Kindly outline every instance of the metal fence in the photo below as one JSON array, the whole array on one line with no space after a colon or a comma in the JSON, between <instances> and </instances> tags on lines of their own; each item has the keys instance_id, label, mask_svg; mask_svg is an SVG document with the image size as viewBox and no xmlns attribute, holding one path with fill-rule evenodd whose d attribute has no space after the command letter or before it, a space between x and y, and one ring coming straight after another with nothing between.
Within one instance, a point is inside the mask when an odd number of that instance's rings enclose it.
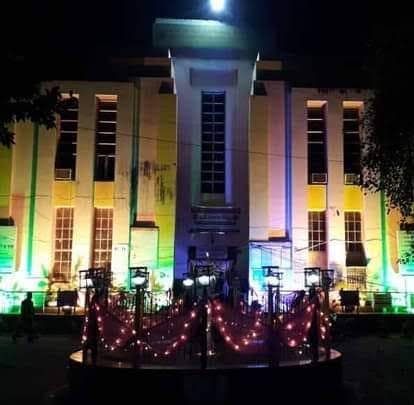
<instances>
[{"instance_id":1,"label":"metal fence","mask_svg":"<svg viewBox=\"0 0 414 405\"><path fill-rule=\"evenodd\" d=\"M334 290L331 294L331 307L334 312L349 312L372 313L414 313L414 292L388 291L384 292L373 290L347 290L344 292L354 292L356 296L356 302L350 303L348 304L342 300L340 292Z\"/></svg>"},{"instance_id":2,"label":"metal fence","mask_svg":"<svg viewBox=\"0 0 414 405\"><path fill-rule=\"evenodd\" d=\"M59 291L30 291L32 294L32 298L36 313L51 313L58 312L59 300ZM16 291L0 290L0 314L19 314L21 303L26 297L28 291ZM74 307L78 307L77 312L81 313L80 301L79 299ZM69 290L66 291L62 290L61 293L69 292ZM74 293L74 290L70 291ZM66 307L62 305L63 308Z\"/></svg>"}]
</instances>

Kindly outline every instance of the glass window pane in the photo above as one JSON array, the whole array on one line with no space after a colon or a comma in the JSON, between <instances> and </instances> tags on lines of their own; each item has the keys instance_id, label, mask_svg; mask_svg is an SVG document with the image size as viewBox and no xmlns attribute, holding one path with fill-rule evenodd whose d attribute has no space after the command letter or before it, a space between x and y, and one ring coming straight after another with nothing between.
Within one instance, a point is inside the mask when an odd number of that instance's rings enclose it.
<instances>
[{"instance_id":1,"label":"glass window pane","mask_svg":"<svg viewBox=\"0 0 414 405\"><path fill-rule=\"evenodd\" d=\"M202 109L202 143L201 166L201 193L224 193L224 186L225 168L224 164L225 160L225 92L207 92L203 91L201 95ZM211 165L211 162L218 162L219 166L215 165ZM221 173L216 173L218 171Z\"/></svg>"}]
</instances>

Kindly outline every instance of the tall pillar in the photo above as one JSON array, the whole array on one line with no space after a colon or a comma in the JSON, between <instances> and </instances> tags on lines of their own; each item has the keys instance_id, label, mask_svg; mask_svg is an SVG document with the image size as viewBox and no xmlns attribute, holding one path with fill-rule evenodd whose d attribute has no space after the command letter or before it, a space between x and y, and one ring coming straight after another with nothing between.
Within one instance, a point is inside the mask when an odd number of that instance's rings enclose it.
<instances>
[{"instance_id":1,"label":"tall pillar","mask_svg":"<svg viewBox=\"0 0 414 405\"><path fill-rule=\"evenodd\" d=\"M14 220L17 231L16 265L16 269L27 272L28 266L29 224L30 198L30 190L32 169L33 141L33 125L30 123L20 123L15 126L15 141L12 168L11 195L11 215Z\"/></svg>"},{"instance_id":2,"label":"tall pillar","mask_svg":"<svg viewBox=\"0 0 414 405\"><path fill-rule=\"evenodd\" d=\"M130 196L131 168L133 144L133 114L136 114L133 110L134 86L131 84L122 88L118 94L117 117L116 151L115 168L113 214L112 253L112 268L114 285L125 285L127 281L128 277L129 237L130 215Z\"/></svg>"},{"instance_id":3,"label":"tall pillar","mask_svg":"<svg viewBox=\"0 0 414 405\"><path fill-rule=\"evenodd\" d=\"M328 179L327 192L327 211L326 215L327 225L328 255L328 267L336 270L340 276L344 270L345 266L345 231L344 208L344 175L343 158L344 154L343 149L343 111L342 100L339 96L333 95L328 98L328 104L326 110L327 132Z\"/></svg>"},{"instance_id":4,"label":"tall pillar","mask_svg":"<svg viewBox=\"0 0 414 405\"><path fill-rule=\"evenodd\" d=\"M54 242L53 235L54 208L53 203L54 168L55 164L56 144L56 130L47 130L42 127L39 130L37 169L35 213L33 240L32 276L45 277L50 273L53 262L52 254L53 242Z\"/></svg>"},{"instance_id":5,"label":"tall pillar","mask_svg":"<svg viewBox=\"0 0 414 405\"><path fill-rule=\"evenodd\" d=\"M96 104L95 95L92 89L86 89L79 95L79 125L77 145L76 189L75 198L72 261L72 271L78 272L80 270L88 268L91 264L91 249L93 241L93 229L94 213L93 200L94 178L95 146Z\"/></svg>"},{"instance_id":6,"label":"tall pillar","mask_svg":"<svg viewBox=\"0 0 414 405\"><path fill-rule=\"evenodd\" d=\"M292 267L297 273L295 280L295 285L303 283L303 268L307 266L308 248L308 224L307 201L307 161L308 157L307 148L307 122L306 89L293 89L292 92L292 187L292 232L293 260Z\"/></svg>"},{"instance_id":7,"label":"tall pillar","mask_svg":"<svg viewBox=\"0 0 414 405\"><path fill-rule=\"evenodd\" d=\"M267 82L266 86L269 102L269 127L268 131L269 143L268 151L269 155L269 162L268 166L269 172L269 177L268 181L269 187L269 205L268 209L269 221L269 236L279 237L283 237L287 234L286 225L286 205L289 201L286 197L286 185L285 181L286 175L286 153L285 136L286 132L285 89L285 82Z\"/></svg>"},{"instance_id":8,"label":"tall pillar","mask_svg":"<svg viewBox=\"0 0 414 405\"><path fill-rule=\"evenodd\" d=\"M269 163L268 150L268 110L269 108L268 97L264 96L252 96L250 104L250 123L249 146L249 182L250 202L249 206L250 212L250 229L249 236L250 240L268 240L269 209L268 168Z\"/></svg>"}]
</instances>

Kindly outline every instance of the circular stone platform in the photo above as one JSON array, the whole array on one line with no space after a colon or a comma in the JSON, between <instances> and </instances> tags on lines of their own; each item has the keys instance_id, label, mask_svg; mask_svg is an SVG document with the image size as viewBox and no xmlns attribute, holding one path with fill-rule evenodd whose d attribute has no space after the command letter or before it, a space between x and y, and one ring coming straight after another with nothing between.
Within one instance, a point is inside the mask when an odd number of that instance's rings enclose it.
<instances>
[{"instance_id":1,"label":"circular stone platform","mask_svg":"<svg viewBox=\"0 0 414 405\"><path fill-rule=\"evenodd\" d=\"M283 363L277 368L269 368L266 364L217 367L201 370L200 368L164 366L144 366L134 369L130 363L99 359L97 365L82 364L82 351L74 352L69 358L69 382L73 400L106 401L110 399L120 401L128 399L128 403L137 403L150 400L154 403L210 403L214 402L237 403L259 403L259 401L279 400L290 397L294 404L298 400L323 401L331 402L341 392L342 382L342 354L332 349L330 359L322 355L316 364L307 361ZM131 402L131 398L136 398L135 402Z\"/></svg>"}]
</instances>

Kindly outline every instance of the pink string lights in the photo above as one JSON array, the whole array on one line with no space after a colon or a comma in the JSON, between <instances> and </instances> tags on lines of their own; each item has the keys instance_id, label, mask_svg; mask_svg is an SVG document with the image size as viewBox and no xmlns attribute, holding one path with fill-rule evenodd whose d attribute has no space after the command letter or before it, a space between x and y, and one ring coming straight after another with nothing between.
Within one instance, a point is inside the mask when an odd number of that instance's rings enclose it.
<instances>
[{"instance_id":1,"label":"pink string lights","mask_svg":"<svg viewBox=\"0 0 414 405\"><path fill-rule=\"evenodd\" d=\"M178 304L170 308L170 315L166 320L148 328L144 328L144 336L138 336L128 317L119 318L103 305L99 303L92 303L87 310L82 331L82 344L87 345L91 335L91 318L95 321L97 329L99 342L104 349L111 352L118 350L130 351L135 350L143 350L156 358L165 358L176 352L190 341L199 332L202 306L199 305L184 313ZM215 299L207 304L208 322L208 332L213 325L222 337L225 344L235 352L246 354L264 354L267 350L268 328L264 321L264 313L260 311L250 313L244 309L234 309ZM275 327L278 332L279 343L288 348L302 350L301 346L308 345L309 335L315 315L318 322L319 341L323 344L329 343L331 326L329 316L320 311L313 300L299 310L292 311L279 316L275 321Z\"/></svg>"}]
</instances>

